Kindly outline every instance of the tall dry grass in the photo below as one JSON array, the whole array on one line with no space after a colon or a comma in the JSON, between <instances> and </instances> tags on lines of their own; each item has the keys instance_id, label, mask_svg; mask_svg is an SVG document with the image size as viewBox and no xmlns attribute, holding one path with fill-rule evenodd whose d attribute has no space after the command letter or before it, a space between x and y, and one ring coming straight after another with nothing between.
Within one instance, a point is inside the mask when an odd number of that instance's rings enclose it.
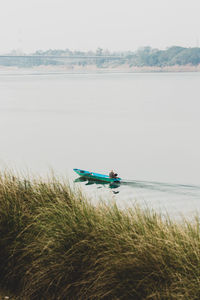
<instances>
[{"instance_id":1,"label":"tall dry grass","mask_svg":"<svg viewBox=\"0 0 200 300\"><path fill-rule=\"evenodd\" d=\"M200 299L200 246L199 221L197 217L192 223L183 220L181 224L168 219L163 219L157 214L149 210L142 210L138 207L123 211L118 209L116 205L109 205L102 204L95 207L84 197L80 191L72 190L68 184L61 183L53 177L47 182L40 180L28 180L7 174L0 175L0 284L21 299L142 299Z\"/></svg>"}]
</instances>

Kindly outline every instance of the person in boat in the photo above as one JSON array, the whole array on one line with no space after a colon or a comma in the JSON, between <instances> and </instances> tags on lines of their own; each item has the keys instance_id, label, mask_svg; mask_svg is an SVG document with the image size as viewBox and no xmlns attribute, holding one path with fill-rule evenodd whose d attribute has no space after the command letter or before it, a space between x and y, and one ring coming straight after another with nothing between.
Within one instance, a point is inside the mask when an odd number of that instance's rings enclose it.
<instances>
[{"instance_id":1,"label":"person in boat","mask_svg":"<svg viewBox=\"0 0 200 300\"><path fill-rule=\"evenodd\" d=\"M118 174L116 173L112 170L109 172L109 177L112 178L117 178Z\"/></svg>"}]
</instances>

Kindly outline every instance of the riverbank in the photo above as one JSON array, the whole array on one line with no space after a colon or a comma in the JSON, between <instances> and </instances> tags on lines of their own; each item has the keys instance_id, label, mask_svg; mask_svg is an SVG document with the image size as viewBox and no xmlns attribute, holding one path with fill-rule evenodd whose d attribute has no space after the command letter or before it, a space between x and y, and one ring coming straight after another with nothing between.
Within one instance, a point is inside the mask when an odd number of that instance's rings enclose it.
<instances>
[{"instance_id":1,"label":"riverbank","mask_svg":"<svg viewBox=\"0 0 200 300\"><path fill-rule=\"evenodd\" d=\"M109 67L99 67L96 65L88 65L84 66L73 64L75 65L60 65L56 66L52 65L45 66L45 65L23 68L11 66L6 67L4 66L0 66L0 74L5 74L10 72L23 73L51 73L164 73L193 72L200 72L200 65L195 66L191 65L187 65L179 66L181 65L168 66L158 67L154 66L150 67L146 66L140 67L135 66L131 66L127 64L118 65L114 65Z\"/></svg>"},{"instance_id":2,"label":"riverbank","mask_svg":"<svg viewBox=\"0 0 200 300\"><path fill-rule=\"evenodd\" d=\"M192 223L184 220L178 223L169 219L164 219L158 214L149 210L143 210L138 207L121 211L112 201L110 205L100 204L94 207L80 189L76 189L67 184L52 177L47 180L32 178L21 178L7 173L0 176L0 276L0 285L20 299L181 299L198 299L200 295L200 289L199 285L200 275L199 267L200 261L200 245L199 218L195 218Z\"/></svg>"}]
</instances>

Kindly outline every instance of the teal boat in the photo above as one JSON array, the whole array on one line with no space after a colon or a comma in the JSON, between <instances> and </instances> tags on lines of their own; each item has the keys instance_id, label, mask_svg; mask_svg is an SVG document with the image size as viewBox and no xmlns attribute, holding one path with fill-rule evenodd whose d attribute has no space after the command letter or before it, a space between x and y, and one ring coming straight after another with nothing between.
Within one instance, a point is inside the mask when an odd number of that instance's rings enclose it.
<instances>
[{"instance_id":1,"label":"teal boat","mask_svg":"<svg viewBox=\"0 0 200 300\"><path fill-rule=\"evenodd\" d=\"M105 175L97 173L92 172L79 169L73 169L81 178L85 178L85 179L98 181L111 183L115 182L119 183L121 180L121 178L111 178L107 175Z\"/></svg>"}]
</instances>

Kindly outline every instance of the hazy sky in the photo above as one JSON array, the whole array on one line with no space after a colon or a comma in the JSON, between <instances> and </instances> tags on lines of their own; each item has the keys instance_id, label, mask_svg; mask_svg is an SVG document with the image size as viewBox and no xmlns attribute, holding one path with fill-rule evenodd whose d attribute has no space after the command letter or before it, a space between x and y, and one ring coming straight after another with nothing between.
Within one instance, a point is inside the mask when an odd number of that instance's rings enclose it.
<instances>
[{"instance_id":1,"label":"hazy sky","mask_svg":"<svg viewBox=\"0 0 200 300\"><path fill-rule=\"evenodd\" d=\"M94 50L98 47L113 50L134 50L139 47L149 45L156 48L165 48L172 45L178 45L188 47L194 47L200 45L200 0L89 0L0 0L0 53L8 52L12 49L20 49L26 52L32 52L38 49L63 49L68 48L74 50Z\"/></svg>"}]
</instances>

